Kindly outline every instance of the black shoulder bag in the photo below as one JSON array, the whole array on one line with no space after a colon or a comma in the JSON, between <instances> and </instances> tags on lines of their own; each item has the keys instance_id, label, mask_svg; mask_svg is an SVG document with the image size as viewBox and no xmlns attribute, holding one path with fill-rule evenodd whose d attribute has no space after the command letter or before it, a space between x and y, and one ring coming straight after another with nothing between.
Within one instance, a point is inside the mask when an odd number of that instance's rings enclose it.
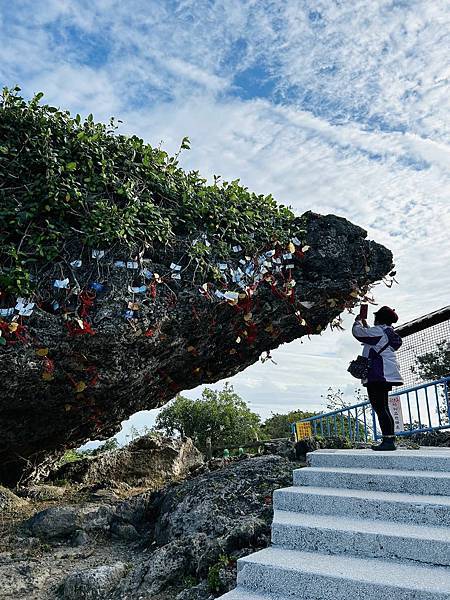
<instances>
[{"instance_id":1,"label":"black shoulder bag","mask_svg":"<svg viewBox=\"0 0 450 600\"><path fill-rule=\"evenodd\" d=\"M368 373L371 366L371 362L369 358L361 355L351 362L347 370L352 376L358 379L365 379L368 377ZM391 344L388 340L388 343L375 353L379 355Z\"/></svg>"}]
</instances>

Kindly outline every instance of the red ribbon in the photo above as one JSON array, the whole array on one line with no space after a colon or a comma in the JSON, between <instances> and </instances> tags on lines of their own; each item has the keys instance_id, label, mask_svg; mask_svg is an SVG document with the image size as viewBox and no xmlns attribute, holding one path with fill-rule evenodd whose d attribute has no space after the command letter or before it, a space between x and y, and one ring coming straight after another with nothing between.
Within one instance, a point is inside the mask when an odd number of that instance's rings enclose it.
<instances>
[{"instance_id":1,"label":"red ribbon","mask_svg":"<svg viewBox=\"0 0 450 600\"><path fill-rule=\"evenodd\" d=\"M81 328L78 324L71 321L68 321L66 324L67 330L68 328L69 335L73 336L90 335L95 335L96 333L91 326L87 321L83 320L83 327Z\"/></svg>"},{"instance_id":2,"label":"red ribbon","mask_svg":"<svg viewBox=\"0 0 450 600\"><path fill-rule=\"evenodd\" d=\"M89 312L94 304L95 298L95 292L90 292L86 290L83 290L78 297L81 304L81 308L79 313L81 318L84 319L84 317L88 316Z\"/></svg>"}]
</instances>

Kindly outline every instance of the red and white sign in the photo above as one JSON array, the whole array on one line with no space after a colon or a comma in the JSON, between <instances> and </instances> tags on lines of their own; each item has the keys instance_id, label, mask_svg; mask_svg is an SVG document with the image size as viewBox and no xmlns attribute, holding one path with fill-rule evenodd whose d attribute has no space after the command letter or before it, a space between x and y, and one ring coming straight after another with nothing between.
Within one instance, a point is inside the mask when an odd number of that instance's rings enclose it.
<instances>
[{"instance_id":1,"label":"red and white sign","mask_svg":"<svg viewBox=\"0 0 450 600\"><path fill-rule=\"evenodd\" d=\"M393 396L389 398L389 409L392 416L394 420L395 428L394 427L395 434L399 432L404 431L404 425L402 409L400 396Z\"/></svg>"}]
</instances>

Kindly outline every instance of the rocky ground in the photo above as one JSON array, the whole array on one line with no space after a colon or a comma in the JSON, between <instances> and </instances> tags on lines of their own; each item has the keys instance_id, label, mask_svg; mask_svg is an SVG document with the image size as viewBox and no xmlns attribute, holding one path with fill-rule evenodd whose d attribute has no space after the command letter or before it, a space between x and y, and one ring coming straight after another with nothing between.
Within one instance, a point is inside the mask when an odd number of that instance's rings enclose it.
<instances>
[{"instance_id":1,"label":"rocky ground","mask_svg":"<svg viewBox=\"0 0 450 600\"><path fill-rule=\"evenodd\" d=\"M0 599L24 600L211 600L236 585L236 559L269 545L273 490L291 484L293 469L304 466L305 453L323 447L350 448L348 440L338 438L305 440L294 448L292 443L271 444L265 447L266 455L236 457L228 460L214 459L206 463L189 440L156 440L145 436L118 450L62 467L48 482L12 490L0 487ZM449 446L449 432L439 432L432 436L402 441L408 447L430 444Z\"/></svg>"},{"instance_id":2,"label":"rocky ground","mask_svg":"<svg viewBox=\"0 0 450 600\"><path fill-rule=\"evenodd\" d=\"M237 558L269 545L272 514L272 491L291 484L292 470L302 464L279 455L235 458L226 463L220 458L194 468L193 472L155 491L148 491L108 479L103 482L58 485L40 484L19 491L20 497L3 488L0 492L1 519L0 564L0 597L5 599L126 600L210 600L235 586ZM90 465L86 473L93 472Z\"/></svg>"}]
</instances>

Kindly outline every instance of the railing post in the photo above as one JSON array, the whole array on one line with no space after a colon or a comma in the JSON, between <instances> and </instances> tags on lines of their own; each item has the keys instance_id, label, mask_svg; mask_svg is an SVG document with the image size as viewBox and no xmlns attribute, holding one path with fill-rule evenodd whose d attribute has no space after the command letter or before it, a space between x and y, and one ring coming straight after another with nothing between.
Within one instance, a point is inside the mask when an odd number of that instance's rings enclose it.
<instances>
[{"instance_id":1,"label":"railing post","mask_svg":"<svg viewBox=\"0 0 450 600\"><path fill-rule=\"evenodd\" d=\"M446 380L444 384L444 393L446 404L448 420L449 420L449 426L450 424L450 404L448 392L448 380Z\"/></svg>"},{"instance_id":2,"label":"railing post","mask_svg":"<svg viewBox=\"0 0 450 600\"><path fill-rule=\"evenodd\" d=\"M372 407L372 416L373 426L374 440L377 440L378 438L376 422L375 412Z\"/></svg>"}]
</instances>

